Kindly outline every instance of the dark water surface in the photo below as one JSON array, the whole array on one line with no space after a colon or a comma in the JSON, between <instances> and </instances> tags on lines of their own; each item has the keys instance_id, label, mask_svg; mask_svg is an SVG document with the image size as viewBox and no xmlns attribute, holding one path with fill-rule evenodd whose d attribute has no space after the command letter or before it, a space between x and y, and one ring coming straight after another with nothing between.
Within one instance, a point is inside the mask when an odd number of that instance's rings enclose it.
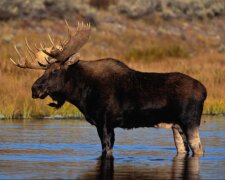
<instances>
[{"instance_id":1,"label":"dark water surface","mask_svg":"<svg viewBox=\"0 0 225 180\"><path fill-rule=\"evenodd\" d=\"M203 117L201 128L201 138L206 152L204 157L188 157L176 156L176 150L173 141L172 130L165 129L142 128L126 131L128 130L116 129L116 140L114 150L114 159L108 159L106 160L99 158L101 151L100 142L97 135L96 129L85 121L75 120L54 120L0 121L0 179L185 179L225 179L225 118L217 117Z\"/></svg>"}]
</instances>

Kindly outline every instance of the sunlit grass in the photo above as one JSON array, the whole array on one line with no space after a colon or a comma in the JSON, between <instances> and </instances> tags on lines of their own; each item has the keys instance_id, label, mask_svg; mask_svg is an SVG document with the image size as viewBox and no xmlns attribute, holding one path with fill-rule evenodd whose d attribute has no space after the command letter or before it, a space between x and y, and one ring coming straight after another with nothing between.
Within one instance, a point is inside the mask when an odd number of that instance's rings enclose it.
<instances>
[{"instance_id":1,"label":"sunlit grass","mask_svg":"<svg viewBox=\"0 0 225 180\"><path fill-rule=\"evenodd\" d=\"M176 44L170 43L172 44L166 43L168 44L164 44L150 45L149 47L141 49L134 48L129 50L126 56L128 60L134 61L134 62L138 60L141 63L146 63L154 61L158 61L167 58L187 58L189 54L187 50L185 48L178 44Z\"/></svg>"},{"instance_id":2,"label":"sunlit grass","mask_svg":"<svg viewBox=\"0 0 225 180\"><path fill-rule=\"evenodd\" d=\"M219 101L220 100L214 101L213 100L211 101L209 100L206 104L205 106L204 113L208 115L225 115L225 101L221 101L223 100Z\"/></svg>"}]
</instances>

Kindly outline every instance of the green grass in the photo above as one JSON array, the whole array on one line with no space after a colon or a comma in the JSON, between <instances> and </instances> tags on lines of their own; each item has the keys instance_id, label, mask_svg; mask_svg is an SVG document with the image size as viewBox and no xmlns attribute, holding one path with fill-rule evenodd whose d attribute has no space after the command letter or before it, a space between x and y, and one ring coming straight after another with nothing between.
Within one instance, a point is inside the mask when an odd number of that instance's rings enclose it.
<instances>
[{"instance_id":1,"label":"green grass","mask_svg":"<svg viewBox=\"0 0 225 180\"><path fill-rule=\"evenodd\" d=\"M219 102L218 102L205 106L204 112L203 113L207 115L225 115L225 103L221 101Z\"/></svg>"},{"instance_id":2,"label":"green grass","mask_svg":"<svg viewBox=\"0 0 225 180\"><path fill-rule=\"evenodd\" d=\"M56 116L60 116L66 118L66 117L71 118L82 118L84 117L82 113L74 106L68 103L66 103L59 109L57 109L50 107L46 104L39 106L41 105L30 105L33 103L24 102L24 104L22 104L22 108L21 110L16 108L16 106L10 104L3 109L1 109L0 114L4 116L4 119L22 119L39 118L50 117L54 118Z\"/></svg>"}]
</instances>

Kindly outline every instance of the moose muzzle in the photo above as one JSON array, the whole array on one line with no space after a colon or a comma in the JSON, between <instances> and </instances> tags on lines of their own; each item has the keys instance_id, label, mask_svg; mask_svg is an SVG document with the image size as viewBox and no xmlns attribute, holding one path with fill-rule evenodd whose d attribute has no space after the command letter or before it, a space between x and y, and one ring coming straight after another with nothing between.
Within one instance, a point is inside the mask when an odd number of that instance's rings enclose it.
<instances>
[{"instance_id":1,"label":"moose muzzle","mask_svg":"<svg viewBox=\"0 0 225 180\"><path fill-rule=\"evenodd\" d=\"M43 99L48 96L48 93L44 90L43 89L41 85L36 85L35 83L32 87L32 98L37 99L38 98Z\"/></svg>"}]
</instances>

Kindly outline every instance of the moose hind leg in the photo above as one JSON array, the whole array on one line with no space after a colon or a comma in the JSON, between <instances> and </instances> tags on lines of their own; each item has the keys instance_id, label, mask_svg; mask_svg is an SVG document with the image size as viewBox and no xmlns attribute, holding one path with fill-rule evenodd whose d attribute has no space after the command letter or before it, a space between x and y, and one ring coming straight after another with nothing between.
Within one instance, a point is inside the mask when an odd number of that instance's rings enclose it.
<instances>
[{"instance_id":1,"label":"moose hind leg","mask_svg":"<svg viewBox=\"0 0 225 180\"><path fill-rule=\"evenodd\" d=\"M174 139L175 144L177 151L178 155L179 154L189 153L189 149L187 139L185 135L181 129L179 125L173 125L172 127Z\"/></svg>"},{"instance_id":2,"label":"moose hind leg","mask_svg":"<svg viewBox=\"0 0 225 180\"><path fill-rule=\"evenodd\" d=\"M193 155L203 155L204 153L204 152L200 139L199 133L199 129L201 118L203 107L203 103L192 102L192 103L187 106L186 111L183 113L183 117L180 125L187 138L188 142L188 144L193 153Z\"/></svg>"},{"instance_id":3,"label":"moose hind leg","mask_svg":"<svg viewBox=\"0 0 225 180\"><path fill-rule=\"evenodd\" d=\"M201 142L199 134L199 129L198 127L195 127L187 129L187 132L186 132L189 145L194 155L203 155L204 153L204 152Z\"/></svg>"}]
</instances>

